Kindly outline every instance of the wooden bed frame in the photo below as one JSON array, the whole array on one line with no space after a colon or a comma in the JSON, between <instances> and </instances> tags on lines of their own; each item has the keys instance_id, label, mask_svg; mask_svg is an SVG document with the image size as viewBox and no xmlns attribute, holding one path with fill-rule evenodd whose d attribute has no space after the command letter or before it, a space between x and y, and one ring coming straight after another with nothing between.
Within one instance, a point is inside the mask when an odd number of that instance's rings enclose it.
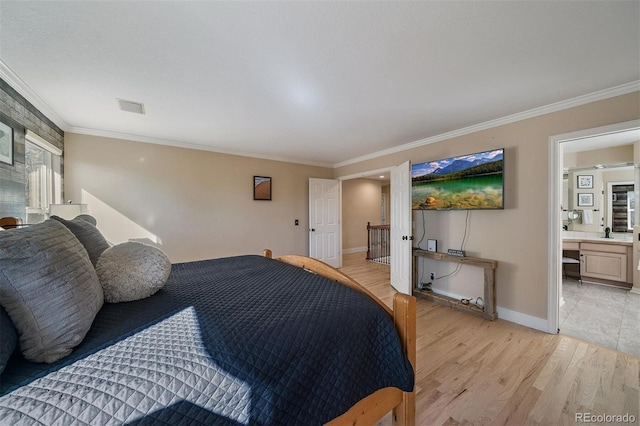
<instances>
[{"instance_id":1,"label":"wooden bed frame","mask_svg":"<svg viewBox=\"0 0 640 426\"><path fill-rule=\"evenodd\" d=\"M288 255L277 258L278 260L305 269L324 277L338 282L367 295L379 305L392 317L404 350L415 372L416 360L416 301L414 297L398 293L394 295L392 310L376 296L363 286L342 272L321 261L304 256L294 255ZM347 425L372 425L392 410L392 421L394 425L402 425L411 426L415 425L415 392L404 392L397 388L389 387L377 391L358 402L342 415L325 424L330 426ZM272 251L266 248L262 255L268 258L272 258Z\"/></svg>"}]
</instances>

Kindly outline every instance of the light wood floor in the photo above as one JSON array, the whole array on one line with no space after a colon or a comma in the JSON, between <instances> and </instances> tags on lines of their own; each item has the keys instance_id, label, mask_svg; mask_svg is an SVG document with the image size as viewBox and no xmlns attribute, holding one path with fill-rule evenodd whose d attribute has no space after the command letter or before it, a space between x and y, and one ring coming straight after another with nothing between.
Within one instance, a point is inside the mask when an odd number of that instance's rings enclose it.
<instances>
[{"instance_id":1,"label":"light wood floor","mask_svg":"<svg viewBox=\"0 0 640 426\"><path fill-rule=\"evenodd\" d=\"M629 414L635 416L634 424L638 424L640 397L640 358L632 356L566 336L548 334L502 320L490 321L422 299L417 299L417 314L416 419L418 425L553 425L576 424L576 413L619 415ZM395 290L389 285L389 267L368 262L364 258L364 253L344 255L343 271L367 287L390 306ZM607 421L599 424L624 424Z\"/></svg>"}]
</instances>

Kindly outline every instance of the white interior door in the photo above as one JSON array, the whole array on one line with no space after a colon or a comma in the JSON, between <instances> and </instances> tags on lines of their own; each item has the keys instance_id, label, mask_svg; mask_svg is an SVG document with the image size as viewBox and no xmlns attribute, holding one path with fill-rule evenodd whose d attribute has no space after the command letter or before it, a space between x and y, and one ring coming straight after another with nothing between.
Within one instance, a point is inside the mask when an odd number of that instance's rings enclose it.
<instances>
[{"instance_id":1,"label":"white interior door","mask_svg":"<svg viewBox=\"0 0 640 426\"><path fill-rule=\"evenodd\" d=\"M341 182L337 180L309 178L309 256L322 261L336 268L341 267L341 229L340 225L341 203Z\"/></svg>"},{"instance_id":2,"label":"white interior door","mask_svg":"<svg viewBox=\"0 0 640 426\"><path fill-rule=\"evenodd\" d=\"M391 211L390 219L391 223L391 254L390 258L391 284L397 291L408 295L412 294L412 282L411 278L412 262L412 222L410 193L411 195L410 162L405 162L391 170L391 183L390 187L391 199L390 207Z\"/></svg>"}]
</instances>

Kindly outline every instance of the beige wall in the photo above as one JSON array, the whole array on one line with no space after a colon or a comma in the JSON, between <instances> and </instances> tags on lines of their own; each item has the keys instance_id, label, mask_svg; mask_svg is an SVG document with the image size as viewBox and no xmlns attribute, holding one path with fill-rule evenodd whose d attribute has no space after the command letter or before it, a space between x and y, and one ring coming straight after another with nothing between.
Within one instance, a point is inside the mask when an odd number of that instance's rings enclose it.
<instances>
[{"instance_id":1,"label":"beige wall","mask_svg":"<svg viewBox=\"0 0 640 426\"><path fill-rule=\"evenodd\" d=\"M331 178L334 173L331 169L165 146L69 133L65 134L65 198L89 203L89 211L97 217L99 227L111 242L118 243L134 238L157 241L173 262L177 262L249 253L260 254L263 248L271 248L275 255L290 253L308 254L308 177ZM273 177L272 201L253 201L252 188L254 175ZM294 219L299 219L299 226L294 225Z\"/></svg>"},{"instance_id":2,"label":"beige wall","mask_svg":"<svg viewBox=\"0 0 640 426\"><path fill-rule=\"evenodd\" d=\"M502 310L534 320L547 318L548 268L548 251L550 246L548 221L549 199L549 136L556 135L640 118L640 95L636 92L458 137L444 141L341 167L335 170L336 177L371 171L400 164L405 161L420 162L503 147L505 151L505 209L501 211L475 211L471 213L466 248L468 255L498 260L497 279L497 303ZM459 246L463 238L465 218L461 212L426 212L426 238L437 238L440 252Z\"/></svg>"},{"instance_id":3,"label":"beige wall","mask_svg":"<svg viewBox=\"0 0 640 426\"><path fill-rule=\"evenodd\" d=\"M634 144L614 147L609 148L578 152L565 153L563 157L563 168L568 169L576 167L585 167L600 164L632 163L634 159Z\"/></svg>"},{"instance_id":4,"label":"beige wall","mask_svg":"<svg viewBox=\"0 0 640 426\"><path fill-rule=\"evenodd\" d=\"M547 316L548 268L548 214L549 136L556 135L640 118L640 95L637 92L537 117L335 169L329 169L68 133L65 137L65 199L89 201L91 210L98 212L99 225L112 241L119 242L133 237L157 239L174 262L238 254L259 253L265 247L273 248L276 254L308 252L308 177L330 178L387 168L408 160L420 162L501 147L505 148L505 209L501 211L475 211L471 213L465 249L468 255L498 260L497 281L497 302L501 309L544 320ZM459 246L463 238L465 217L461 212L426 212L426 238L437 238L440 251ZM253 201L251 191L253 174L272 176L274 187L273 201ZM464 278L466 274L455 275L450 292L457 292L455 279ZM300 227L293 226L294 219L300 219Z\"/></svg>"},{"instance_id":5,"label":"beige wall","mask_svg":"<svg viewBox=\"0 0 640 426\"><path fill-rule=\"evenodd\" d=\"M366 227L368 221L373 225L377 225L381 224L381 182L370 179L354 179L342 181L342 242L344 251L349 252L366 251L367 245L367 231Z\"/></svg>"}]
</instances>

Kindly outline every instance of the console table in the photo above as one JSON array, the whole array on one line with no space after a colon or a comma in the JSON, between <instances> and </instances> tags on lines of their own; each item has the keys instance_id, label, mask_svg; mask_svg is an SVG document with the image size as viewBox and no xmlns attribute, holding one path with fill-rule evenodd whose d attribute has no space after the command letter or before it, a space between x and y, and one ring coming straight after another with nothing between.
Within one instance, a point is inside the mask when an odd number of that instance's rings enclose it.
<instances>
[{"instance_id":1,"label":"console table","mask_svg":"<svg viewBox=\"0 0 640 426\"><path fill-rule=\"evenodd\" d=\"M497 320L496 303L495 278L495 270L499 263L495 260L470 257L460 257L438 252L432 252L413 249L413 295L451 306L462 311L471 312L480 315L489 320ZM433 260L464 264L484 268L484 308L471 304L463 304L461 300L456 299L430 291L418 289L419 272L418 269L418 257L428 258Z\"/></svg>"}]
</instances>

